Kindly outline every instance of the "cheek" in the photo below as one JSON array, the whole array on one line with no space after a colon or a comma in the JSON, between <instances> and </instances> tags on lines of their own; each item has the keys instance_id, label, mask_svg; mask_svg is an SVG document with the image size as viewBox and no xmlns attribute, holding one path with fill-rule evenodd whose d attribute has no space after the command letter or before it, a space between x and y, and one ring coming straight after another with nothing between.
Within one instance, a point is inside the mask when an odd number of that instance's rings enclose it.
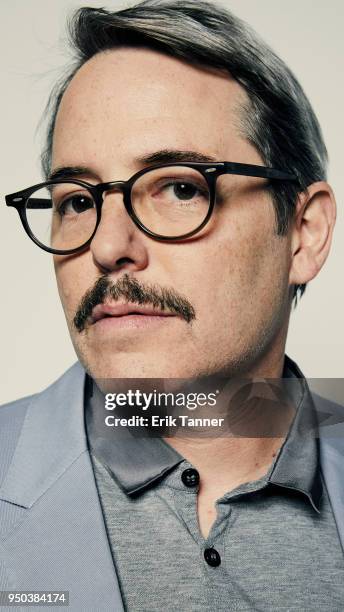
<instances>
[{"instance_id":1,"label":"cheek","mask_svg":"<svg viewBox=\"0 0 344 612\"><path fill-rule=\"evenodd\" d=\"M218 235L216 246L209 248L205 255L198 259L204 263L189 272L197 299L199 328L224 332L224 328L230 334L246 334L248 329L269 321L280 305L288 286L288 271L286 241L272 233L274 229L258 226L256 231L244 232L239 226ZM205 242L202 247L206 247Z\"/></svg>"},{"instance_id":2,"label":"cheek","mask_svg":"<svg viewBox=\"0 0 344 612\"><path fill-rule=\"evenodd\" d=\"M88 279L86 272L87 267L82 256L72 259L68 259L54 260L54 264L58 289L67 320L69 320L74 317L77 308L81 299L85 293L92 285L92 278Z\"/></svg>"}]
</instances>

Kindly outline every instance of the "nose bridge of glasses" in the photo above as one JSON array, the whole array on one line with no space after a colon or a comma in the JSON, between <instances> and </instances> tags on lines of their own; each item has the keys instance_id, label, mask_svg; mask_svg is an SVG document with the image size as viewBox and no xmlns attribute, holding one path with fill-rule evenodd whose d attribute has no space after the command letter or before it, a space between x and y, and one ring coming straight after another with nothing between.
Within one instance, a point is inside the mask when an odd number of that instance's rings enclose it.
<instances>
[{"instance_id":1,"label":"nose bridge of glasses","mask_svg":"<svg viewBox=\"0 0 344 612\"><path fill-rule=\"evenodd\" d=\"M125 181L110 181L112 182L103 183L98 185L98 189L100 193L103 200L103 202L107 194L112 194L117 192L121 192L124 195Z\"/></svg>"}]
</instances>

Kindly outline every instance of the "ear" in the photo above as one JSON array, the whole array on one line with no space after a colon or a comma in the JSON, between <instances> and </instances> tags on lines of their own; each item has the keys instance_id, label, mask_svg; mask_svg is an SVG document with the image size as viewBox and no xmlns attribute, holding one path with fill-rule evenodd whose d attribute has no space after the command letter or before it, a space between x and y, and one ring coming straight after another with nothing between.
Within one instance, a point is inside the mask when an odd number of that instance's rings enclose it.
<instances>
[{"instance_id":1,"label":"ear","mask_svg":"<svg viewBox=\"0 0 344 612\"><path fill-rule=\"evenodd\" d=\"M289 278L290 285L299 285L307 283L317 275L327 258L330 249L336 217L336 204L333 192L328 183L322 181L311 184L307 190L299 195L291 235L291 262Z\"/></svg>"}]
</instances>

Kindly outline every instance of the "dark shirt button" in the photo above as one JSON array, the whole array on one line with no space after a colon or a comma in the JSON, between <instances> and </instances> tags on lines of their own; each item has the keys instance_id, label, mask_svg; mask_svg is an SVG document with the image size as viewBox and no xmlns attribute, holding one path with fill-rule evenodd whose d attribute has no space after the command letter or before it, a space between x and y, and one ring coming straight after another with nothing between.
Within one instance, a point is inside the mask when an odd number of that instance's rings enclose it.
<instances>
[{"instance_id":1,"label":"dark shirt button","mask_svg":"<svg viewBox=\"0 0 344 612\"><path fill-rule=\"evenodd\" d=\"M181 478L184 485L188 487L194 487L198 485L199 483L199 474L197 470L192 468L188 468L182 472Z\"/></svg>"},{"instance_id":2,"label":"dark shirt button","mask_svg":"<svg viewBox=\"0 0 344 612\"><path fill-rule=\"evenodd\" d=\"M221 558L218 552L213 548L209 548L204 550L204 557L208 565L215 567L219 566L221 563Z\"/></svg>"}]
</instances>

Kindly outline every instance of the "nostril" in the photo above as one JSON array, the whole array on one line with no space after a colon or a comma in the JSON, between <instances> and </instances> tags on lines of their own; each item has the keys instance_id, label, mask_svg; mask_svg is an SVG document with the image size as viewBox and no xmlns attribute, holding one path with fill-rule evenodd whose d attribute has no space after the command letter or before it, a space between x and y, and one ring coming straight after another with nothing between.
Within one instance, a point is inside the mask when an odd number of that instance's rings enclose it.
<instances>
[{"instance_id":1,"label":"nostril","mask_svg":"<svg viewBox=\"0 0 344 612\"><path fill-rule=\"evenodd\" d=\"M127 263L131 263L134 261L130 258L126 257L121 257L123 258L119 258L116 262L119 266L120 265Z\"/></svg>"}]
</instances>

